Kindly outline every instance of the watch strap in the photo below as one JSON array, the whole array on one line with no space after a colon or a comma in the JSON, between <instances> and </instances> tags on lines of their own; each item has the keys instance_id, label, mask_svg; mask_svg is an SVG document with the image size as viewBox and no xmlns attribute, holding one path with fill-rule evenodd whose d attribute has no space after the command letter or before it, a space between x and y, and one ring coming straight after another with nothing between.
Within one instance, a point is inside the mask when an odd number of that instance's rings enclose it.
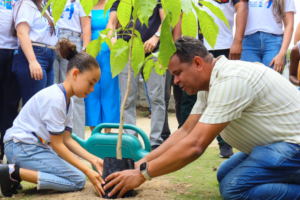
<instances>
[{"instance_id":1,"label":"watch strap","mask_svg":"<svg viewBox=\"0 0 300 200\"><path fill-rule=\"evenodd\" d=\"M146 170L142 172L142 174L145 178L147 180L151 180L152 178L149 174L147 170Z\"/></svg>"}]
</instances>

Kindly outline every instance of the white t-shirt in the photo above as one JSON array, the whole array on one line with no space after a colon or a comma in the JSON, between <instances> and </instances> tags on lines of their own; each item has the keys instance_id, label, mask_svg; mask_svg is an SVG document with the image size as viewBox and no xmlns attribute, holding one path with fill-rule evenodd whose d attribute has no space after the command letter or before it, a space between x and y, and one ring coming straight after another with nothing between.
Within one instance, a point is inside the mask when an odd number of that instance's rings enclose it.
<instances>
[{"instance_id":1,"label":"white t-shirt","mask_svg":"<svg viewBox=\"0 0 300 200\"><path fill-rule=\"evenodd\" d=\"M19 0L0 0L0 45L0 49L16 49L18 48L17 41L17 37L14 37L10 35L11 26L12 22L12 10L14 6L14 4Z\"/></svg>"},{"instance_id":2,"label":"white t-shirt","mask_svg":"<svg viewBox=\"0 0 300 200\"><path fill-rule=\"evenodd\" d=\"M277 23L277 20L273 13L273 1L265 0L249 0L248 5L248 9L249 7L247 22L245 31L245 35L249 35L259 31L274 34L281 35L284 33L283 26L283 22ZM295 4L294 5L294 0L285 0L285 12L292 12L296 13Z\"/></svg>"},{"instance_id":3,"label":"white t-shirt","mask_svg":"<svg viewBox=\"0 0 300 200\"><path fill-rule=\"evenodd\" d=\"M73 124L72 120L73 116L73 100L71 97L69 107L67 112L67 104L65 95L63 91L64 90L62 85L55 84L40 91L31 98L24 106L15 120L12 127L6 131L4 138L4 142L12 140L15 142L23 142L29 144L36 144L47 148L50 141L50 134L55 135L62 134L66 130L72 131Z\"/></svg>"},{"instance_id":4,"label":"white t-shirt","mask_svg":"<svg viewBox=\"0 0 300 200\"><path fill-rule=\"evenodd\" d=\"M64 10L62 14L61 18L57 23L60 29L61 28L71 30L76 32L81 33L82 31L80 20L80 17L86 17L86 15L79 1L80 0L76 0L73 4L71 1L73 0L68 0ZM88 15L91 16L91 14Z\"/></svg>"},{"instance_id":5,"label":"white t-shirt","mask_svg":"<svg viewBox=\"0 0 300 200\"><path fill-rule=\"evenodd\" d=\"M44 16L41 18L41 13L36 6L31 0L24 0L22 1L17 3L14 10L14 13L15 29L19 23L23 22L27 22L30 27L29 36L32 42L40 43L49 45L54 46L57 44L58 40L58 28L57 24L55 27L56 31L56 34L51 35L50 28L51 30L50 25L47 20ZM49 14L47 10L46 12L50 17L53 21L53 19ZM20 9L19 8L18 10L19 6L21 6ZM19 39L18 42L19 44Z\"/></svg>"},{"instance_id":6,"label":"white t-shirt","mask_svg":"<svg viewBox=\"0 0 300 200\"><path fill-rule=\"evenodd\" d=\"M297 44L299 52L300 55L300 41L298 41Z\"/></svg>"},{"instance_id":7,"label":"white t-shirt","mask_svg":"<svg viewBox=\"0 0 300 200\"><path fill-rule=\"evenodd\" d=\"M207 11L208 14L213 17L215 22L219 28L219 32L214 49L216 50L227 49L231 48L233 41L233 31L232 33L234 23L234 19L235 9L234 5L240 2L240 0L205 0L220 8L224 14L227 19L230 29L230 31L228 28L226 24L212 13L208 8L204 6L204 10ZM212 48L204 38L204 44L207 49L208 50L212 50Z\"/></svg>"}]
</instances>

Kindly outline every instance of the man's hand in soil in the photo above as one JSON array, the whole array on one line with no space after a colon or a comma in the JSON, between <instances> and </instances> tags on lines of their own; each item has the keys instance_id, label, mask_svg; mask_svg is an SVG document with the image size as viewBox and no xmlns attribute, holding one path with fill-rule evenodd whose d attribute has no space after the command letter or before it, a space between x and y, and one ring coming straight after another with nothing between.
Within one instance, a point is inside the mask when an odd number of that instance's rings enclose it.
<instances>
[{"instance_id":1,"label":"man's hand in soil","mask_svg":"<svg viewBox=\"0 0 300 200\"><path fill-rule=\"evenodd\" d=\"M122 197L126 192L130 190L138 187L145 182L146 179L144 177L140 172L139 169L134 169L136 170L125 170L121 172L117 172L113 174L112 174L105 179L106 182L110 182L106 184L104 188L106 190L114 185L115 185L114 189L109 193L109 197L113 196L116 192L120 190L120 192L118 196L118 198Z\"/></svg>"}]
</instances>

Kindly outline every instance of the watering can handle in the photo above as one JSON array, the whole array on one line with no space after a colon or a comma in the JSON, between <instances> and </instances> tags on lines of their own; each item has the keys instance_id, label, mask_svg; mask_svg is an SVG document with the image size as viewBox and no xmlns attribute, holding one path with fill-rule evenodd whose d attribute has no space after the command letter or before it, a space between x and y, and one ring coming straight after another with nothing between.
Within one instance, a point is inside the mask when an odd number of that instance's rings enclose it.
<instances>
[{"instance_id":1,"label":"watering can handle","mask_svg":"<svg viewBox=\"0 0 300 200\"><path fill-rule=\"evenodd\" d=\"M151 152L151 147L150 142L147 135L146 134L143 130L136 126L129 124L124 124L123 127L123 129L128 129L136 131L142 138L144 142L145 146L145 150ZM103 123L96 126L91 135L98 133L101 133L101 130L105 128L113 128L118 129L120 125L119 123Z\"/></svg>"}]
</instances>

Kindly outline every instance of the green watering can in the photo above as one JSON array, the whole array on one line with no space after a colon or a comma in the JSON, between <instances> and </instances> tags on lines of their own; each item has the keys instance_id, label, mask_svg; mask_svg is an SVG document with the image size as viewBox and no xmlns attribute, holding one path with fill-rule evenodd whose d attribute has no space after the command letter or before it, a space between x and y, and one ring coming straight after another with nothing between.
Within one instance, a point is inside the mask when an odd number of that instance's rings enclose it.
<instances>
[{"instance_id":1,"label":"green watering can","mask_svg":"<svg viewBox=\"0 0 300 200\"><path fill-rule=\"evenodd\" d=\"M72 132L72 138L76 141L85 149L92 154L103 159L105 157L116 157L116 150L118 135L117 133L101 133L102 128L119 128L119 123L103 123L94 128L90 138L86 141L78 137ZM143 130L133 125L128 124L124 124L124 129L130 129L136 131L142 138L144 142L145 150L138 138L132 135L127 134L123 134L122 141L122 158L131 158L135 160L135 162L139 160L145 156L151 151L151 147L150 142L147 136Z\"/></svg>"}]
</instances>

